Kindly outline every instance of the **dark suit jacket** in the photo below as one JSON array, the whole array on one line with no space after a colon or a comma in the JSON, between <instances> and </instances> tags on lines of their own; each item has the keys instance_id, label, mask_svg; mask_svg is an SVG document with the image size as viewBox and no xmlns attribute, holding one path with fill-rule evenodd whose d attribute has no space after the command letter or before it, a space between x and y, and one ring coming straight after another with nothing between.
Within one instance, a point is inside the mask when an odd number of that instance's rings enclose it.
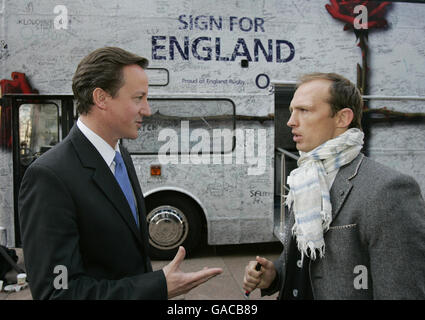
<instances>
[{"instance_id":1,"label":"dark suit jacket","mask_svg":"<svg viewBox=\"0 0 425 320\"><path fill-rule=\"evenodd\" d=\"M121 146L121 151L137 201L137 205L140 217L140 231L136 225L131 210L126 199L110 169L96 149L75 125L68 136L59 144L39 158L28 168L23 179L19 195L19 209L24 256L31 292L34 299L167 299L166 279L162 270L153 272L148 253L148 238L144 200L131 158L126 150ZM68 289L55 289L54 281L64 286L62 266L66 267Z\"/></svg>"},{"instance_id":2,"label":"dark suit jacket","mask_svg":"<svg viewBox=\"0 0 425 320\"><path fill-rule=\"evenodd\" d=\"M324 235L325 245L325 256L309 263L309 272L314 299L425 299L425 206L419 186L414 179L384 166L360 154L357 158L347 165L340 168L330 191L333 219L329 229ZM261 291L263 295L270 294L280 290L279 298L281 299L285 283L286 266L288 261L288 251L291 241L296 241L291 235L294 218L292 211L285 218L285 232L284 249L278 260L274 262L277 272L277 277L269 289Z\"/></svg>"}]
</instances>

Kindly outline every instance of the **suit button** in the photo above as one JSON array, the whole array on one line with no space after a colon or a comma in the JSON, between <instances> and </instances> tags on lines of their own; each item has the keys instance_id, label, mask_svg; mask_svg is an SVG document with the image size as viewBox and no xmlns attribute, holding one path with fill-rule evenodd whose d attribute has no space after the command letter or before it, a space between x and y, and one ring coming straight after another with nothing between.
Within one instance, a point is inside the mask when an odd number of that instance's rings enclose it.
<instances>
[{"instance_id":1,"label":"suit button","mask_svg":"<svg viewBox=\"0 0 425 320\"><path fill-rule=\"evenodd\" d=\"M341 190L343 191L340 191L339 195L340 193L340 196L343 196L345 193L345 191Z\"/></svg>"}]
</instances>

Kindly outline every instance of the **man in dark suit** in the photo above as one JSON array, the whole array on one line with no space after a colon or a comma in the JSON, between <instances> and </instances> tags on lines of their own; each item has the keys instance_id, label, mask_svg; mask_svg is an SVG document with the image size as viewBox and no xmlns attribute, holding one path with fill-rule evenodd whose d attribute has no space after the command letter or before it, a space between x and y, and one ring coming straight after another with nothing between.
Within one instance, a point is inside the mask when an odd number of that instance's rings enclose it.
<instances>
[{"instance_id":1,"label":"man in dark suit","mask_svg":"<svg viewBox=\"0 0 425 320\"><path fill-rule=\"evenodd\" d=\"M223 271L218 268L206 268L198 272L184 273L180 271L179 266L185 255L184 247L180 247L173 261L161 270L153 272L148 253L148 236L145 205L143 196L130 155L119 143L120 138L136 138L144 116L151 115L147 99L148 91L148 79L144 70L149 63L146 59L116 47L104 47L91 53L80 62L75 73L72 86L80 117L66 138L59 144L39 158L28 168L23 179L19 196L19 208L24 256L32 295L34 299L168 299L184 293Z\"/></svg>"},{"instance_id":2,"label":"man in dark suit","mask_svg":"<svg viewBox=\"0 0 425 320\"><path fill-rule=\"evenodd\" d=\"M283 252L275 263L259 256L245 268L244 287L248 292L260 287L264 296L279 291L279 299L292 300L319 299L425 299L425 206L419 186L413 178L397 172L366 157L360 151L363 145L363 136L360 123L363 103L360 93L350 81L336 74L315 73L304 76L298 85L290 106L291 116L287 124L291 127L297 148L300 152L299 167L291 172L288 182L290 189L286 202L290 212L284 218ZM261 270L255 270L256 263L261 264Z\"/></svg>"}]
</instances>

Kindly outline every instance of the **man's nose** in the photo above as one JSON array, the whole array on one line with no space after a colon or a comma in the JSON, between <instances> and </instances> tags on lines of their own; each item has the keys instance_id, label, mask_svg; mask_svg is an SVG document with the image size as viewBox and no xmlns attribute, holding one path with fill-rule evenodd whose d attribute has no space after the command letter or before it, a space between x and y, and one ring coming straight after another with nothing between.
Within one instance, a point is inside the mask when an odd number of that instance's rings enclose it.
<instances>
[{"instance_id":1,"label":"man's nose","mask_svg":"<svg viewBox=\"0 0 425 320\"><path fill-rule=\"evenodd\" d=\"M141 110L141 114L146 117L151 116L152 113L151 112L150 106L148 102L146 100L146 102Z\"/></svg>"},{"instance_id":2,"label":"man's nose","mask_svg":"<svg viewBox=\"0 0 425 320\"><path fill-rule=\"evenodd\" d=\"M289 119L287 123L287 126L291 127L295 127L296 125L296 121L295 117L294 112L292 112Z\"/></svg>"}]
</instances>

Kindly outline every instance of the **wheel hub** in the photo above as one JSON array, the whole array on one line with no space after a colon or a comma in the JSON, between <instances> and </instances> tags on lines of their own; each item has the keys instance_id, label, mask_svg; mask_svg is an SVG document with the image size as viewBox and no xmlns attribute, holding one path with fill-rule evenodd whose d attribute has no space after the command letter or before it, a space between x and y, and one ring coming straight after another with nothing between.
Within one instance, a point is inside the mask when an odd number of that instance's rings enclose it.
<instances>
[{"instance_id":1,"label":"wheel hub","mask_svg":"<svg viewBox=\"0 0 425 320\"><path fill-rule=\"evenodd\" d=\"M169 250L175 248L183 243L187 237L188 233L188 223L185 215L178 208L171 206L161 206L152 210L147 217L150 240L151 245L161 250Z\"/></svg>"}]
</instances>

